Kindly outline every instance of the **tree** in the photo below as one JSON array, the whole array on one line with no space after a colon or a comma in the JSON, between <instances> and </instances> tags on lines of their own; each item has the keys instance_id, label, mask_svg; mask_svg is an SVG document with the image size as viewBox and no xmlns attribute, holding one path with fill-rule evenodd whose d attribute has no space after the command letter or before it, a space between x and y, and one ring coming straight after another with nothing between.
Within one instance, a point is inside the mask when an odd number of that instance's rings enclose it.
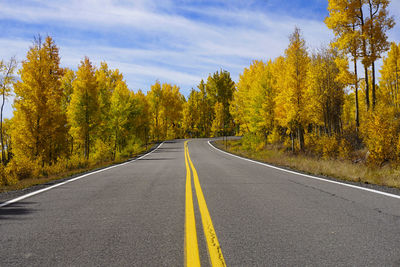
<instances>
[{"instance_id":1,"label":"tree","mask_svg":"<svg viewBox=\"0 0 400 267\"><path fill-rule=\"evenodd\" d=\"M126 143L126 139L128 135L132 120L130 113L133 109L131 103L133 99L131 99L131 93L128 88L124 81L119 81L115 89L112 94L110 104L110 121L106 122L109 124L112 131L112 138L114 141L114 160L118 149L119 153L122 148Z\"/></svg>"},{"instance_id":2,"label":"tree","mask_svg":"<svg viewBox=\"0 0 400 267\"><path fill-rule=\"evenodd\" d=\"M213 111L213 107L211 104L210 98L207 93L206 84L203 79L202 79L197 87L199 90L199 100L200 102L198 106L199 110L199 124L198 129L199 127L199 133L201 137L209 137L211 134L211 130Z\"/></svg>"},{"instance_id":3,"label":"tree","mask_svg":"<svg viewBox=\"0 0 400 267\"><path fill-rule=\"evenodd\" d=\"M110 119L111 97L118 83L119 83L123 80L123 76L118 69L114 70L110 70L106 62L101 62L99 69L97 69L95 74L96 80L98 86L99 94L98 103L99 101L99 123L97 131L99 138L101 138L104 143L109 143L112 134L109 122Z\"/></svg>"},{"instance_id":4,"label":"tree","mask_svg":"<svg viewBox=\"0 0 400 267\"><path fill-rule=\"evenodd\" d=\"M85 57L79 66L76 74L76 78L73 82L73 92L71 98L71 102L68 109L68 117L71 128L71 134L74 138L75 142L80 146L83 146L84 157L88 160L90 153L90 147L94 139L94 131L95 131L99 121L99 112L98 89L95 74L95 68L90 61L88 57Z\"/></svg>"},{"instance_id":5,"label":"tree","mask_svg":"<svg viewBox=\"0 0 400 267\"><path fill-rule=\"evenodd\" d=\"M22 67L19 71L21 78L14 86L14 90L16 97L14 103L14 116L13 120L14 124L12 135L13 148L16 158L27 156L32 160L40 160L42 164L55 162L60 155L65 152L66 128L66 118L61 105L63 94L60 84L60 80L63 74L63 70L59 66L60 61L58 48L55 44L51 37L47 37L43 44L40 35L34 42L27 54L27 59L22 62Z\"/></svg>"},{"instance_id":6,"label":"tree","mask_svg":"<svg viewBox=\"0 0 400 267\"><path fill-rule=\"evenodd\" d=\"M151 118L150 109L150 105L146 96L141 90L137 90L139 91L134 95L137 100L138 107L140 116L137 117L136 124L136 136L147 146L149 139L150 126Z\"/></svg>"},{"instance_id":7,"label":"tree","mask_svg":"<svg viewBox=\"0 0 400 267\"><path fill-rule=\"evenodd\" d=\"M11 95L12 87L11 87L14 81L15 80L13 75L17 64L16 60L13 56L9 61L5 63L2 59L0 62L0 92L2 96L2 103L0 113L0 138L2 154L2 162L4 166L6 162L6 160L5 149L3 131L3 115L4 105L7 98L7 97Z\"/></svg>"},{"instance_id":8,"label":"tree","mask_svg":"<svg viewBox=\"0 0 400 267\"><path fill-rule=\"evenodd\" d=\"M335 41L331 44L345 54L349 54L352 56L354 69L353 75L353 79L355 102L355 112L356 130L360 126L359 113L358 84L357 61L361 54L361 49L363 41L360 29L360 23L358 19L358 14L360 10L360 0L329 0L328 5L329 17L326 18L325 22L328 27L334 31L335 37ZM348 74L348 70L346 64L342 64L341 70Z\"/></svg>"},{"instance_id":9,"label":"tree","mask_svg":"<svg viewBox=\"0 0 400 267\"><path fill-rule=\"evenodd\" d=\"M387 31L394 27L394 21L393 17L388 17L388 10L387 10L390 0L367 0L367 5L369 13L369 16L366 21L364 26L369 49L369 53L367 59L367 64L372 66L372 106L374 110L376 103L376 96L375 73L375 61L380 58L382 53L388 51L390 44L387 40L386 30Z\"/></svg>"},{"instance_id":10,"label":"tree","mask_svg":"<svg viewBox=\"0 0 400 267\"><path fill-rule=\"evenodd\" d=\"M237 85L237 89L234 94L231 106L231 112L233 115L235 122L239 124L242 132L252 134L258 136L266 141L268 136L272 131L274 127L275 116L274 112L275 106L275 99L276 89L274 86L274 78L272 73L271 60L267 64L261 61L253 61L249 69L245 68L244 72L240 76L239 81Z\"/></svg>"},{"instance_id":11,"label":"tree","mask_svg":"<svg viewBox=\"0 0 400 267\"><path fill-rule=\"evenodd\" d=\"M292 142L292 150L294 150L294 136L297 135L299 143L300 150L304 150L304 130L307 123L307 116L305 108L307 101L306 97L307 83L307 74L310 60L306 48L304 39L303 39L299 28L295 28L295 30L290 37L290 43L285 52L286 81L284 89L279 92L276 98L276 107L275 111L277 115L277 119L282 126L289 129Z\"/></svg>"},{"instance_id":12,"label":"tree","mask_svg":"<svg viewBox=\"0 0 400 267\"><path fill-rule=\"evenodd\" d=\"M200 133L200 119L201 115L200 102L201 93L193 89L192 89L188 99L185 103L183 109L183 116L182 127L185 134L185 136L192 137L199 137Z\"/></svg>"},{"instance_id":13,"label":"tree","mask_svg":"<svg viewBox=\"0 0 400 267\"><path fill-rule=\"evenodd\" d=\"M62 112L63 114L67 114L68 108L70 104L73 91L73 81L75 80L76 76L74 71L70 69L66 68L65 70L64 68L64 74L61 79L61 89L63 93L62 101L61 102ZM73 152L74 148L74 142L73 138L70 133L70 125L68 122L65 126L67 134L67 139L66 141L68 149L68 153L70 156Z\"/></svg>"},{"instance_id":14,"label":"tree","mask_svg":"<svg viewBox=\"0 0 400 267\"><path fill-rule=\"evenodd\" d=\"M344 86L338 78L340 71L335 61L338 56L336 50L322 49L320 51L312 55L308 78L308 83L309 85L307 93L308 105L308 112L310 121L320 129L323 129L324 134L331 136L334 134L340 134L341 130L341 118L344 101Z\"/></svg>"},{"instance_id":15,"label":"tree","mask_svg":"<svg viewBox=\"0 0 400 267\"><path fill-rule=\"evenodd\" d=\"M227 134L226 130L232 123L232 117L230 113L230 102L232 101L233 93L235 90L235 84L231 78L229 72L221 70L216 72L208 77L206 87L207 95L210 100L210 106L215 108L215 103L221 103L223 107L223 113L224 135ZM213 118L214 120L215 113L213 113Z\"/></svg>"},{"instance_id":16,"label":"tree","mask_svg":"<svg viewBox=\"0 0 400 267\"><path fill-rule=\"evenodd\" d=\"M214 137L225 135L224 130L225 125L224 118L224 108L222 103L220 102L216 102L214 107L215 119L213 120L212 127L212 132Z\"/></svg>"},{"instance_id":17,"label":"tree","mask_svg":"<svg viewBox=\"0 0 400 267\"><path fill-rule=\"evenodd\" d=\"M161 85L159 81L155 81L157 82L155 84L151 86L151 89L147 96L150 106L150 111L152 119L151 127L152 131L153 139L158 140L160 139L160 129L159 125L160 113L160 107L162 99L162 92Z\"/></svg>"},{"instance_id":18,"label":"tree","mask_svg":"<svg viewBox=\"0 0 400 267\"><path fill-rule=\"evenodd\" d=\"M183 95L179 92L180 88L178 86L169 84L167 83L163 83L162 88L162 95L160 108L161 126L161 135L163 139L172 139L180 137L181 133L182 110L183 110L184 99Z\"/></svg>"},{"instance_id":19,"label":"tree","mask_svg":"<svg viewBox=\"0 0 400 267\"><path fill-rule=\"evenodd\" d=\"M400 44L392 43L391 48L386 58L383 59L383 65L381 71L380 87L382 91L382 95L383 97L382 101L386 104L393 106L398 110L400 107L399 82L400 84Z\"/></svg>"}]
</instances>

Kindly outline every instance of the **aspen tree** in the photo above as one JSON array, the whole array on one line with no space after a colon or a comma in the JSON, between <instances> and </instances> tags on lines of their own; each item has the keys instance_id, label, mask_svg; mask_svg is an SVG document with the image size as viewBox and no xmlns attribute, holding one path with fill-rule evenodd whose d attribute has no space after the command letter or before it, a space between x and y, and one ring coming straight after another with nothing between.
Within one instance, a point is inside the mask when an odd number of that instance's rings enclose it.
<instances>
[{"instance_id":1,"label":"aspen tree","mask_svg":"<svg viewBox=\"0 0 400 267\"><path fill-rule=\"evenodd\" d=\"M109 69L106 62L101 62L100 67L96 71L95 75L98 86L99 94L99 123L97 132L99 137L103 142L107 144L110 140L112 134L109 123L110 118L110 114L111 97L118 83L123 80L123 76L118 69L114 70Z\"/></svg>"},{"instance_id":2,"label":"aspen tree","mask_svg":"<svg viewBox=\"0 0 400 267\"><path fill-rule=\"evenodd\" d=\"M114 140L113 153L115 159L117 152L121 152L122 147L126 144L126 139L128 135L129 131L129 123L131 123L130 112L132 112L131 99L131 95L129 90L125 82L119 81L116 86L112 94L110 101L110 112L109 110L110 120L106 123L109 124L112 132L112 139Z\"/></svg>"},{"instance_id":3,"label":"aspen tree","mask_svg":"<svg viewBox=\"0 0 400 267\"><path fill-rule=\"evenodd\" d=\"M150 105L146 96L141 90L137 90L139 91L135 94L135 97L139 106L140 112L140 116L137 117L136 124L136 136L147 146L149 140L150 126L151 117L150 114Z\"/></svg>"},{"instance_id":4,"label":"aspen tree","mask_svg":"<svg viewBox=\"0 0 400 267\"><path fill-rule=\"evenodd\" d=\"M205 137L209 137L211 133L211 129L213 112L213 108L211 104L210 98L209 98L207 93L206 84L202 78L197 88L199 89L200 104L199 105L200 112L199 125L200 136Z\"/></svg>"},{"instance_id":5,"label":"aspen tree","mask_svg":"<svg viewBox=\"0 0 400 267\"><path fill-rule=\"evenodd\" d=\"M155 84L151 86L151 90L149 91L147 95L148 101L150 105L150 111L152 119L151 127L153 138L153 139L158 140L160 140L160 107L162 99L162 92L161 85L159 81L155 81L157 82Z\"/></svg>"},{"instance_id":6,"label":"aspen tree","mask_svg":"<svg viewBox=\"0 0 400 267\"><path fill-rule=\"evenodd\" d=\"M372 106L374 110L376 103L375 65L376 60L380 58L382 53L388 51L390 44L387 40L386 30L387 31L394 27L394 21L393 17L389 17L387 8L390 2L389 0L368 0L366 4L369 12L369 16L365 23L365 29L369 50L368 60L368 64L372 66Z\"/></svg>"},{"instance_id":7,"label":"aspen tree","mask_svg":"<svg viewBox=\"0 0 400 267\"><path fill-rule=\"evenodd\" d=\"M162 86L162 91L161 108L160 112L162 120L162 135L161 135L163 139L168 138L166 139L178 138L181 134L181 126L182 114L184 99L183 95L179 92L180 88L178 86L169 84L164 82Z\"/></svg>"},{"instance_id":8,"label":"aspen tree","mask_svg":"<svg viewBox=\"0 0 400 267\"><path fill-rule=\"evenodd\" d=\"M6 160L5 145L3 133L3 112L6 99L11 95L12 87L12 85L15 79L13 75L18 62L16 60L13 56L8 62L4 62L2 59L0 62L0 92L2 97L2 101L0 113L0 140L1 144L2 156L1 160L4 166L6 164Z\"/></svg>"},{"instance_id":9,"label":"aspen tree","mask_svg":"<svg viewBox=\"0 0 400 267\"><path fill-rule=\"evenodd\" d=\"M27 54L27 59L22 62L22 67L19 71L21 78L14 86L15 97L14 106L14 125L12 135L14 147L13 151L16 159L27 156L31 159L41 161L42 165L54 163L65 150L66 130L66 118L61 105L63 94L60 84L60 80L63 74L63 70L58 66L60 61L58 48L55 44L51 37L47 37L43 44L40 35L34 42Z\"/></svg>"},{"instance_id":10,"label":"aspen tree","mask_svg":"<svg viewBox=\"0 0 400 267\"><path fill-rule=\"evenodd\" d=\"M210 105L214 108L214 112L216 103L222 103L223 108L223 112L224 134L225 135L227 134L226 130L232 125L232 117L230 113L230 108L229 108L233 95L234 90L235 92L235 82L231 79L229 71L222 70L216 72L208 77L206 87L207 95L210 100ZM213 119L214 119L215 111L213 115Z\"/></svg>"},{"instance_id":11,"label":"aspen tree","mask_svg":"<svg viewBox=\"0 0 400 267\"><path fill-rule=\"evenodd\" d=\"M306 106L307 100L305 97L307 86L306 82L309 65L309 59L304 39L303 39L299 28L295 28L294 32L290 37L290 43L285 52L286 78L286 90L281 90L277 96L276 103L277 118L282 126L289 129L293 144L294 135L297 135L300 150L304 150L304 131L307 121Z\"/></svg>"},{"instance_id":12,"label":"aspen tree","mask_svg":"<svg viewBox=\"0 0 400 267\"><path fill-rule=\"evenodd\" d=\"M382 101L386 104L394 106L398 111L400 107L400 96L399 92L400 82L400 44L392 43L390 51L388 53L387 57L383 59L383 65L380 71L381 75L380 83L380 87L382 91L382 97L383 97Z\"/></svg>"},{"instance_id":13,"label":"aspen tree","mask_svg":"<svg viewBox=\"0 0 400 267\"><path fill-rule=\"evenodd\" d=\"M73 82L73 92L71 98L71 102L68 108L68 117L71 127L70 131L72 136L74 137L74 141L83 148L83 153L86 160L88 160L90 155L90 148L95 138L95 130L99 123L99 112L98 89L95 74L95 68L90 61L88 57L85 57L80 64L76 74L76 78Z\"/></svg>"},{"instance_id":14,"label":"aspen tree","mask_svg":"<svg viewBox=\"0 0 400 267\"><path fill-rule=\"evenodd\" d=\"M201 114L200 105L200 92L198 92L193 89L192 89L188 99L185 103L183 109L183 116L182 127L185 134L185 136L192 137L199 137L200 133L200 112Z\"/></svg>"},{"instance_id":15,"label":"aspen tree","mask_svg":"<svg viewBox=\"0 0 400 267\"><path fill-rule=\"evenodd\" d=\"M353 69L355 105L355 116L356 130L360 126L359 103L359 91L358 93L359 85L357 66L357 61L362 55L361 51L362 45L362 34L360 30L360 24L357 18L360 7L360 0L329 0L328 5L329 17L326 18L325 22L328 28L332 29L335 35L335 39L332 45L337 48L345 54L350 54L353 61ZM347 68L340 68L343 70L347 72Z\"/></svg>"},{"instance_id":16,"label":"aspen tree","mask_svg":"<svg viewBox=\"0 0 400 267\"><path fill-rule=\"evenodd\" d=\"M340 134L341 130L341 118L344 101L344 85L337 79L340 71L335 61L337 54L335 50L320 49L320 51L312 55L308 78L308 82L307 99L309 99L307 106L308 110L309 118L315 125L321 127L326 135L331 136L334 134Z\"/></svg>"}]
</instances>

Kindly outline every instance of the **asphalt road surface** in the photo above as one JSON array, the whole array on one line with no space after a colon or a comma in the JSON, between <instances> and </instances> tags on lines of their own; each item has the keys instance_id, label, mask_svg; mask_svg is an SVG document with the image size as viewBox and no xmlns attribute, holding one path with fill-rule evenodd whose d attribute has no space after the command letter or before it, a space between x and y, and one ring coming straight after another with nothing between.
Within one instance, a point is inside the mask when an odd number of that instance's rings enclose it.
<instances>
[{"instance_id":1,"label":"asphalt road surface","mask_svg":"<svg viewBox=\"0 0 400 267\"><path fill-rule=\"evenodd\" d=\"M400 199L393 195L386 195L282 171L234 157L212 148L204 138L189 141L187 154L183 140L164 142L157 150L141 159L95 173L5 206L0 208L0 266L167 266L200 265L258 266L400 266Z\"/></svg>"}]
</instances>

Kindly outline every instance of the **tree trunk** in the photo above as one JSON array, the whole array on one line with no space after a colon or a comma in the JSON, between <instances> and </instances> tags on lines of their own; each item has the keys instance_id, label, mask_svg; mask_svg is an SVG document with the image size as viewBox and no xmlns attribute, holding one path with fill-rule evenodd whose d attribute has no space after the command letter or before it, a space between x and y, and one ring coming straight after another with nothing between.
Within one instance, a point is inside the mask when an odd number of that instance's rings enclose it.
<instances>
[{"instance_id":1,"label":"tree trunk","mask_svg":"<svg viewBox=\"0 0 400 267\"><path fill-rule=\"evenodd\" d=\"M369 86L368 71L368 67L366 66L364 66L365 78L366 87L365 90L365 98L367 111L369 111L370 104L369 93Z\"/></svg>"},{"instance_id":2,"label":"tree trunk","mask_svg":"<svg viewBox=\"0 0 400 267\"><path fill-rule=\"evenodd\" d=\"M398 79L399 81L398 72L398 62L396 59L396 64L395 68L396 74L396 91L395 106L397 109L398 105L398 92L399 94L398 90L399 84Z\"/></svg>"},{"instance_id":3,"label":"tree trunk","mask_svg":"<svg viewBox=\"0 0 400 267\"><path fill-rule=\"evenodd\" d=\"M373 111L375 109L376 101L376 93L375 89L376 91L375 78L375 62L372 62L372 107Z\"/></svg>"},{"instance_id":4,"label":"tree trunk","mask_svg":"<svg viewBox=\"0 0 400 267\"><path fill-rule=\"evenodd\" d=\"M291 141L291 149L293 153L295 151L294 144L294 136L292 132L290 133Z\"/></svg>"},{"instance_id":5,"label":"tree trunk","mask_svg":"<svg viewBox=\"0 0 400 267\"><path fill-rule=\"evenodd\" d=\"M364 61L363 65L364 65L365 76L365 80L366 86L365 95L367 111L369 110L369 105L370 107L369 100L369 89L368 70L368 66L365 61L367 57L367 45L366 40L364 36L364 21L362 5L363 5L361 0L359 0L360 4L359 10L360 12L360 20L361 24L362 40L362 48Z\"/></svg>"},{"instance_id":6,"label":"tree trunk","mask_svg":"<svg viewBox=\"0 0 400 267\"><path fill-rule=\"evenodd\" d=\"M3 111L5 99L5 89L7 88L3 88L2 101L1 109L0 114L0 137L1 141L2 157L1 162L2 160L2 162L4 166L6 162L5 157L4 145L3 136Z\"/></svg>"},{"instance_id":7,"label":"tree trunk","mask_svg":"<svg viewBox=\"0 0 400 267\"><path fill-rule=\"evenodd\" d=\"M300 125L298 128L298 133L299 143L300 151L304 151L304 130L302 126Z\"/></svg>"},{"instance_id":8,"label":"tree trunk","mask_svg":"<svg viewBox=\"0 0 400 267\"><path fill-rule=\"evenodd\" d=\"M359 118L359 108L358 91L358 84L357 67L357 59L358 58L354 57L354 64L355 82L355 114L356 126L356 130L358 133L358 129L360 125Z\"/></svg>"}]
</instances>

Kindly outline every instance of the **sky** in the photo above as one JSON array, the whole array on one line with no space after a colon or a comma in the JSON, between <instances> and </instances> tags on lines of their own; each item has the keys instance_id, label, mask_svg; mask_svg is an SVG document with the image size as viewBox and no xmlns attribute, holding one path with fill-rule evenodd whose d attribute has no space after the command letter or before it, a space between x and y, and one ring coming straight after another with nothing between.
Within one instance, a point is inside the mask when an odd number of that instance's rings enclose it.
<instances>
[{"instance_id":1,"label":"sky","mask_svg":"<svg viewBox=\"0 0 400 267\"><path fill-rule=\"evenodd\" d=\"M76 70L81 60L87 55L96 66L105 60L112 69L118 68L123 74L129 88L134 91L141 89L146 92L156 80L178 85L185 96L189 95L191 88L196 88L201 79L206 79L209 74L222 69L230 72L233 80L238 81L240 73L255 60L265 60L273 59L283 54L289 42L288 38L296 26L301 29L309 51L328 44L333 37L333 33L324 25L324 20L327 15L327 0L200 0L196 1L182 0L18 0L1 0L0 5L0 58L6 60L15 55L18 61L24 60L35 35L52 36L60 50L61 66ZM400 42L400 0L393 0L388 10L398 24L388 34L390 41ZM12 98L6 103L5 117L12 117Z\"/></svg>"}]
</instances>

